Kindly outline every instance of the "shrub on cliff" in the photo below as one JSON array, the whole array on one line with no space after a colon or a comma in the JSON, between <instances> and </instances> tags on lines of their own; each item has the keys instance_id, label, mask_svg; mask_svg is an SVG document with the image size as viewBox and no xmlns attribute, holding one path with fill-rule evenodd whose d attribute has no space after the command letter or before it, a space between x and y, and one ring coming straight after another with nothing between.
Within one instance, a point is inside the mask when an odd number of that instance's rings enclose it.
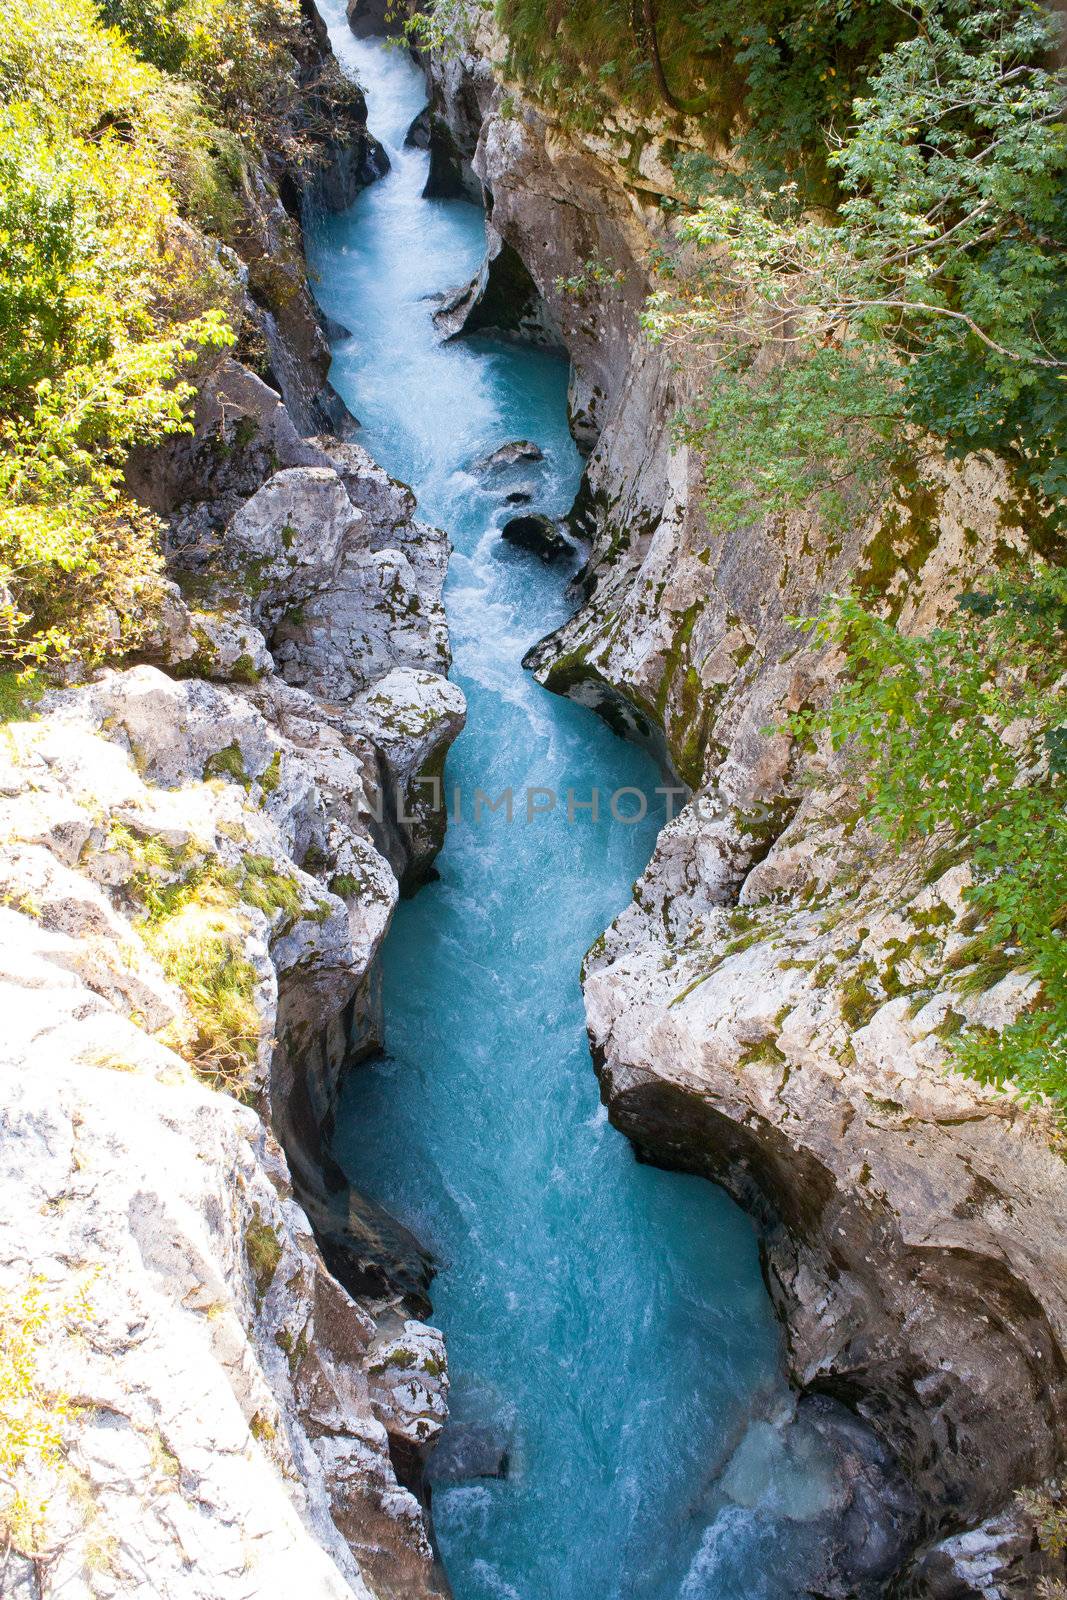
<instances>
[{"instance_id":1,"label":"shrub on cliff","mask_svg":"<svg viewBox=\"0 0 1067 1600\"><path fill-rule=\"evenodd\" d=\"M47 1295L43 1278L33 1278L0 1291L0 1535L7 1549L41 1559L54 1553L50 1548L50 1505L68 1485L63 1481L72 1475L65 1459L67 1435L79 1416L77 1405L56 1385L52 1368L56 1341L80 1337L96 1318L85 1283L69 1303L59 1304Z\"/></svg>"},{"instance_id":2,"label":"shrub on cliff","mask_svg":"<svg viewBox=\"0 0 1067 1600\"><path fill-rule=\"evenodd\" d=\"M195 221L233 244L244 220L248 161L281 161L289 174L312 174L323 162L323 147L345 138L366 113L361 89L340 72L332 56L319 51L312 28L296 0L97 0L103 19L121 32L132 51L166 75L175 121L171 152L179 195Z\"/></svg>"},{"instance_id":3,"label":"shrub on cliff","mask_svg":"<svg viewBox=\"0 0 1067 1600\"><path fill-rule=\"evenodd\" d=\"M268 150L291 168L314 164L324 130L355 93L335 72L321 72L297 0L13 0L0 11L0 576L0 663L21 670L68 659L88 666L136 647L153 612L161 563L159 522L124 491L123 468L129 454L186 428L197 380L244 314L237 282L204 233L232 242L255 230L255 200L248 170Z\"/></svg>"},{"instance_id":4,"label":"shrub on cliff","mask_svg":"<svg viewBox=\"0 0 1067 1600\"><path fill-rule=\"evenodd\" d=\"M240 137L256 141L264 129L274 129L284 124L297 94L301 52L304 40L300 9L294 0L99 0L103 20L121 31L136 55L167 73L195 85L213 121Z\"/></svg>"},{"instance_id":5,"label":"shrub on cliff","mask_svg":"<svg viewBox=\"0 0 1067 1600\"><path fill-rule=\"evenodd\" d=\"M724 183L706 189L679 227L682 240L697 247L696 270L681 271L668 261L647 318L653 335L712 353L712 376L687 421L688 436L707 453L709 507L719 520L796 506L820 492L824 511L840 512L832 493L853 467L873 480L906 448L908 423L943 440L950 455L991 448L1015 463L1023 479L1053 505L1067 493L1067 136L1064 123L1065 75L1046 64L1059 32L1053 18L1039 7L1010 0L920 0L916 33L880 58L842 140L826 136L827 160L841 183L842 199L833 216L812 214L796 184Z\"/></svg>"},{"instance_id":6,"label":"shrub on cliff","mask_svg":"<svg viewBox=\"0 0 1067 1600\"><path fill-rule=\"evenodd\" d=\"M818 493L825 513L842 512L833 496L842 483L873 482L919 437L909 426L943 439L949 455L995 449L1054 508L1067 491L1067 135L1064 124L1065 75L1046 64L1057 37L1057 24L1043 9L1011 0L920 0L917 33L880 58L844 139L826 145L844 197L832 217L806 210L797 186L717 184L680 223L680 236L697 248L696 269L682 271L668 261L647 318L655 336L713 354L704 396L686 420L687 435L706 454L710 512L719 522L797 506Z\"/></svg>"},{"instance_id":7,"label":"shrub on cliff","mask_svg":"<svg viewBox=\"0 0 1067 1600\"><path fill-rule=\"evenodd\" d=\"M1015 1085L1026 1098L1044 1097L1067 1111L1067 679L1067 571L1043 566L1023 581L1000 579L982 592L964 595L955 620L923 637L909 638L850 598L834 600L808 628L819 641L844 648L847 669L829 710L793 716L790 730L800 735L826 728L863 794L866 813L885 838L898 845L936 833L953 838L971 868L969 940L950 966L949 981L984 990L1012 971L1033 975L1038 987L1016 1021L1000 1033L974 1028L954 1041L957 1066L983 1081Z\"/></svg>"},{"instance_id":8,"label":"shrub on cliff","mask_svg":"<svg viewBox=\"0 0 1067 1600\"><path fill-rule=\"evenodd\" d=\"M0 569L0 658L20 667L73 656L88 664L134 646L149 613L160 562L157 520L123 491L122 468L129 451L184 428L197 360L204 352L229 341L226 281L197 238L182 222L170 177L175 129L173 88L157 70L139 61L115 32L104 29L88 0L12 0L0 16Z\"/></svg>"}]
</instances>

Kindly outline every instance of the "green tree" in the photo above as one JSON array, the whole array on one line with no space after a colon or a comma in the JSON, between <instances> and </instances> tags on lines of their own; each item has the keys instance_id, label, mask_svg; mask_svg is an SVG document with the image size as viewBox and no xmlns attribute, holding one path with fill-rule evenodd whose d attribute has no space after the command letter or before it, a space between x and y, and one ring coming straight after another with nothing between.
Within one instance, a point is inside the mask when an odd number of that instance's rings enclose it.
<instances>
[{"instance_id":1,"label":"green tree","mask_svg":"<svg viewBox=\"0 0 1067 1600\"><path fill-rule=\"evenodd\" d=\"M136 59L117 34L104 30L89 0L13 0L0 19L0 657L21 668L72 655L88 664L134 645L152 608L160 561L157 520L123 493L122 471L128 452L186 427L193 369L202 352L230 341L224 279L193 235L180 224L176 196L162 172L167 90L159 74Z\"/></svg>"},{"instance_id":2,"label":"green tree","mask_svg":"<svg viewBox=\"0 0 1067 1600\"><path fill-rule=\"evenodd\" d=\"M710 497L714 510L727 475L716 462L722 407L742 418L743 453L756 465L753 493L783 448L795 468L763 502L782 509L803 496L803 457L815 463L812 488L818 487L822 461L850 445L859 461L877 466L890 456L891 422L912 423L942 439L951 455L989 447L1015 461L1027 483L1053 502L1067 491L1067 135L1064 114L1065 75L1047 65L1057 37L1057 22L1043 7L1017 0L918 0L915 34L881 56L842 140L826 135L828 159L844 195L833 215L812 213L796 183L720 187L706 194L678 226L682 243L697 247L695 268L667 260L646 318L652 335L712 358L707 398L689 418L690 434L708 448ZM809 386L811 406L795 436L766 420L785 382L795 398ZM744 390L757 396L744 423Z\"/></svg>"}]
</instances>

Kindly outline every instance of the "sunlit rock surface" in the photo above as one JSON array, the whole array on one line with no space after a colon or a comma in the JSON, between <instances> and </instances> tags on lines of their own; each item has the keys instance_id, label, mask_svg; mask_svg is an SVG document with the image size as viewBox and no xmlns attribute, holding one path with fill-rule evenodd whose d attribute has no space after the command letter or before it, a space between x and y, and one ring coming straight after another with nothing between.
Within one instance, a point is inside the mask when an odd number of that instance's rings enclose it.
<instances>
[{"instance_id":1,"label":"sunlit rock surface","mask_svg":"<svg viewBox=\"0 0 1067 1600\"><path fill-rule=\"evenodd\" d=\"M393 1597L444 1593L420 1493L422 1467L447 1415L447 1364L440 1334L398 1311L389 1262L420 1254L418 1244L346 1189L321 1149L341 1071L380 1039L375 960L399 893L398 879L427 871L444 827L421 793L464 720L463 694L445 678L449 657L440 593L448 555L444 536L411 522L412 498L352 447L332 466L323 448L299 442L275 396L228 363L221 376L300 463L269 473L247 500L258 444L250 432L224 483L208 483L200 534L183 549L211 548L210 577L168 589L149 664L97 674L88 684L48 695L33 720L9 724L0 743L0 988L5 1026L0 1052L0 1290L18 1296L36 1275L53 1316L40 1352L51 1383L74 1404L66 1462L48 1483L48 1583L71 1595L203 1596L320 1594ZM221 939L243 1010L240 1037L220 1046L194 995ZM9 1554L3 1592L38 1594L33 1567ZM358 1305L323 1264L305 1205L336 1270L366 1296ZM278 618L301 604L313 620L279 635ZM226 999L210 991L205 1010L215 1016Z\"/></svg>"}]
</instances>

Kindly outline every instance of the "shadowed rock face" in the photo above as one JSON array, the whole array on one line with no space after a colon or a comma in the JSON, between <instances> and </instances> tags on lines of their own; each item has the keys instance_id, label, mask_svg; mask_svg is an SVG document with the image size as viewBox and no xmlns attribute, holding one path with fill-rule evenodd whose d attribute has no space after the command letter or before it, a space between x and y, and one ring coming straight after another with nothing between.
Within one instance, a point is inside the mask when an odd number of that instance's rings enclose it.
<instances>
[{"instance_id":1,"label":"shadowed rock face","mask_svg":"<svg viewBox=\"0 0 1067 1600\"><path fill-rule=\"evenodd\" d=\"M304 26L297 42L300 58L300 91L258 162L249 167L241 191L241 215L230 242L243 265L245 290L243 346L254 347L261 372L280 392L295 426L303 435L326 430L345 432L353 422L328 380L330 353L307 282L300 218L304 206L334 210L346 209L362 189L389 170L385 151L367 130L365 99L361 89L343 76L330 50L327 31L311 0L303 0L301 11Z\"/></svg>"},{"instance_id":2,"label":"shadowed rock face","mask_svg":"<svg viewBox=\"0 0 1067 1600\"><path fill-rule=\"evenodd\" d=\"M399 36L403 31L403 24L406 17L414 12L416 6L406 0L348 0L347 13L349 24L356 36L360 38L379 36Z\"/></svg>"},{"instance_id":3,"label":"shadowed rock face","mask_svg":"<svg viewBox=\"0 0 1067 1600\"><path fill-rule=\"evenodd\" d=\"M572 356L572 428L592 451L572 524L592 545L575 616L526 657L539 679L659 746L694 799L665 830L632 905L590 952L583 977L590 1036L609 1114L645 1158L719 1181L761 1221L769 1286L786 1329L789 1363L799 1386L852 1406L890 1447L918 1494L919 1511L891 1592L943 1596L1023 1596L1035 1592L1041 1562L1013 1492L1064 1470L1067 1178L1040 1116L950 1072L950 1036L961 1021L1000 1028L1034 997L1025 973L983 991L955 979L965 944L966 855L940 841L901 857L884 850L827 751L807 756L765 729L831 693L838 662L809 649L787 620L855 582L881 592L885 613L912 631L930 628L1008 547L1027 550L1024 522L1002 465L984 456L946 464L935 449L841 535L805 515L712 531L702 511L700 461L673 443L670 426L687 386L638 332L648 250L666 238L658 198L674 193L655 138L619 119L588 137L560 127L510 83L505 117L485 64L506 54L486 21L472 60L433 66L438 93L453 106L453 131L491 195L493 228L520 257ZM609 270L574 294L559 289L594 257Z\"/></svg>"},{"instance_id":4,"label":"shadowed rock face","mask_svg":"<svg viewBox=\"0 0 1067 1600\"><path fill-rule=\"evenodd\" d=\"M404 142L406 147L426 150L430 148L431 132L431 118L430 109L427 105L413 119L408 129Z\"/></svg>"},{"instance_id":5,"label":"shadowed rock face","mask_svg":"<svg viewBox=\"0 0 1067 1600\"><path fill-rule=\"evenodd\" d=\"M496 233L490 222L487 226L487 255L479 275L468 285L450 294L434 314L434 325L444 338L481 334L498 338L511 338L562 353L564 349L558 329L539 290L516 251Z\"/></svg>"},{"instance_id":6,"label":"shadowed rock face","mask_svg":"<svg viewBox=\"0 0 1067 1600\"><path fill-rule=\"evenodd\" d=\"M457 145L447 122L432 108L428 109L411 127L417 137L412 141L428 151L430 159L429 169L422 193L426 199L465 199L481 205L483 196L480 182L472 170L468 159Z\"/></svg>"},{"instance_id":7,"label":"shadowed rock face","mask_svg":"<svg viewBox=\"0 0 1067 1600\"><path fill-rule=\"evenodd\" d=\"M481 205L484 199L482 184L472 165L484 107L494 88L492 75L486 62L435 59L427 77L429 103L424 116L431 165L423 195L428 198L467 198Z\"/></svg>"}]
</instances>

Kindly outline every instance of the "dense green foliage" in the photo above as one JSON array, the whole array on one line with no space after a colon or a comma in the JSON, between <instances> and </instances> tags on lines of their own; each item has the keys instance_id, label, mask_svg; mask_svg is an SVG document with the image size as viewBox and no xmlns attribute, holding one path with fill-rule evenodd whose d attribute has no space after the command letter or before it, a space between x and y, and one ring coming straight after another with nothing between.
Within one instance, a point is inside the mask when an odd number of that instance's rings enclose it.
<instances>
[{"instance_id":1,"label":"dense green foliage","mask_svg":"<svg viewBox=\"0 0 1067 1600\"><path fill-rule=\"evenodd\" d=\"M299 35L299 10L292 0L195 0L99 0L103 21L120 29L133 49L145 60L171 74L178 74L199 86L212 109L234 130L253 135L262 125L278 95L285 94Z\"/></svg>"},{"instance_id":2,"label":"dense green foliage","mask_svg":"<svg viewBox=\"0 0 1067 1600\"><path fill-rule=\"evenodd\" d=\"M1067 1109L1067 680L1067 571L1041 566L1024 584L1001 579L984 592L965 595L955 619L925 636L910 639L851 599L834 600L808 628L819 642L832 642L846 651L846 676L829 710L794 716L790 728L801 736L826 728L863 794L867 815L877 830L894 845L936 834L954 840L972 869L966 942L950 962L962 987L985 988L1010 971L1034 975L1041 990L1002 1034L975 1028L961 1030L954 1042L957 1064L985 1082L1014 1083L1027 1097L1045 1097Z\"/></svg>"},{"instance_id":3,"label":"dense green foliage","mask_svg":"<svg viewBox=\"0 0 1067 1600\"><path fill-rule=\"evenodd\" d=\"M558 112L579 125L594 129L617 102L670 119L678 113L700 118L708 134L738 141L746 157L789 172L816 151L820 128L847 109L869 63L906 31L906 16L889 0L862 3L852 0L742 0L730 6L672 0L499 0L499 13L510 43L509 66Z\"/></svg>"},{"instance_id":4,"label":"dense green foliage","mask_svg":"<svg viewBox=\"0 0 1067 1600\"><path fill-rule=\"evenodd\" d=\"M230 341L238 290L197 230L230 236L243 215L246 150L299 91L300 15L293 0L11 0L0 15L0 585L0 660L22 667L72 657L86 665L135 646L152 611L160 567L158 522L123 491L123 467L129 453L185 428L198 369Z\"/></svg>"},{"instance_id":5,"label":"dense green foliage","mask_svg":"<svg viewBox=\"0 0 1067 1600\"><path fill-rule=\"evenodd\" d=\"M97 0L103 20L121 30L128 44L141 58L194 90L200 120L192 135L219 169L215 179L224 185L238 174L247 150L257 151L267 137L273 150L282 153L288 166L297 167L312 157L303 124L316 97L328 89L325 113L344 115L347 86L339 74L316 73L312 84L307 70L309 37L298 0Z\"/></svg>"},{"instance_id":6,"label":"dense green foliage","mask_svg":"<svg viewBox=\"0 0 1067 1600\"><path fill-rule=\"evenodd\" d=\"M0 19L0 603L0 654L18 663L77 653L91 660L135 640L158 567L155 520L122 493L122 467L127 451L183 426L189 372L198 352L228 338L217 274L179 225L175 196L162 174L170 131L166 86L100 25L88 0L13 0Z\"/></svg>"},{"instance_id":7,"label":"dense green foliage","mask_svg":"<svg viewBox=\"0 0 1067 1600\"><path fill-rule=\"evenodd\" d=\"M902 404L898 371L879 349L841 349L831 345L807 352L803 359L778 363L754 380L744 359L726 360L700 397L679 420L679 434L698 449L703 459L709 523L726 529L766 513L796 510L814 501L825 524L841 529L863 511L867 496L884 478L902 451Z\"/></svg>"},{"instance_id":8,"label":"dense green foliage","mask_svg":"<svg viewBox=\"0 0 1067 1600\"><path fill-rule=\"evenodd\" d=\"M689 436L707 451L709 508L719 520L735 520L741 510L790 509L826 486L839 462L852 457L870 482L904 444L907 423L943 439L950 455L987 447L1013 460L1025 481L1051 502L1067 493L1067 157L1063 74L1045 65L1057 33L1050 13L1019 0L922 0L912 11L918 30L880 58L840 140L823 131L826 159L841 188L832 214L812 212L795 182L769 187L759 170L726 184L698 166L693 179L704 187L678 227L683 243L697 246L696 264L665 260L647 321L655 336L712 353L712 376L687 421ZM738 493L737 469L747 472L749 506Z\"/></svg>"}]
</instances>

